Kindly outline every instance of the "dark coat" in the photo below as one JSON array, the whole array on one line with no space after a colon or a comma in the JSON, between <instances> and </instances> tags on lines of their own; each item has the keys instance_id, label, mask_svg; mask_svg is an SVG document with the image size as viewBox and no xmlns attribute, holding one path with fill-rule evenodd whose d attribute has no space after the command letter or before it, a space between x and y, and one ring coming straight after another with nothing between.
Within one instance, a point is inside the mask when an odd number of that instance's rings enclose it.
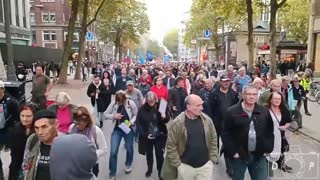
<instances>
[{"instance_id":1,"label":"dark coat","mask_svg":"<svg viewBox=\"0 0 320 180\"><path fill-rule=\"evenodd\" d=\"M170 83L169 81L170 87L170 88L174 87L176 82L175 79L176 78L170 78ZM163 80L163 84L167 87L168 79L168 77L165 77Z\"/></svg>"},{"instance_id":2,"label":"dark coat","mask_svg":"<svg viewBox=\"0 0 320 180\"><path fill-rule=\"evenodd\" d=\"M98 112L103 112L107 109L108 105L106 100L108 96L112 96L108 94L111 92L109 91L107 91L106 86L101 82L100 86L99 87L100 92L98 96L98 99L95 98L96 91L97 89L96 87L92 82L89 86L87 91L87 95L91 98L91 102L92 106L95 106L96 101L97 102L98 110ZM94 96L91 96L92 93L94 93Z\"/></svg>"},{"instance_id":3,"label":"dark coat","mask_svg":"<svg viewBox=\"0 0 320 180\"><path fill-rule=\"evenodd\" d=\"M122 76L119 76L119 78L118 76L116 80L115 91L124 90L126 90L126 82L129 80L133 80L128 76L127 75L124 79Z\"/></svg>"},{"instance_id":4,"label":"dark coat","mask_svg":"<svg viewBox=\"0 0 320 180\"><path fill-rule=\"evenodd\" d=\"M178 88L174 86L169 91L169 103L168 101L169 110L171 113L173 118L174 118L186 109L186 106L184 101L187 96L187 92L185 88ZM177 109L177 111L173 111L173 109L172 109L175 105Z\"/></svg>"},{"instance_id":5,"label":"dark coat","mask_svg":"<svg viewBox=\"0 0 320 180\"><path fill-rule=\"evenodd\" d=\"M160 113L158 110L159 105L157 104L156 103L155 107L150 107L146 102L138 111L138 112L136 120L137 129L139 133L139 153L144 155L146 150L145 149L145 145L147 140L148 140L150 121L154 118L153 115L156 114L156 118L157 126L158 127L160 136L156 138L156 140L163 141L163 148L165 147L165 143L167 135L167 129L166 124L169 120L170 119L169 114L167 109L166 113L166 117L162 118Z\"/></svg>"},{"instance_id":6,"label":"dark coat","mask_svg":"<svg viewBox=\"0 0 320 180\"><path fill-rule=\"evenodd\" d=\"M273 151L274 141L273 126L273 122L270 116L271 116L268 109L260 105L256 104L250 119L247 113L242 109L241 103L237 103L237 104L227 109L224 121L224 125L222 131L222 141L224 145L225 149L224 150L226 155L232 159L237 152L242 160L248 160L249 156L248 145L248 135L250 127L250 122L253 121L255 127L256 133L256 149L253 153L257 156L262 156L266 153L270 153Z\"/></svg>"},{"instance_id":7,"label":"dark coat","mask_svg":"<svg viewBox=\"0 0 320 180\"><path fill-rule=\"evenodd\" d=\"M2 129L0 129L0 144L7 144L9 141L9 136L10 132L12 132L14 126L19 120L19 105L17 101L12 97L5 94L3 98L0 101L1 104L3 104L3 108L4 114L6 121L5 127Z\"/></svg>"}]
</instances>

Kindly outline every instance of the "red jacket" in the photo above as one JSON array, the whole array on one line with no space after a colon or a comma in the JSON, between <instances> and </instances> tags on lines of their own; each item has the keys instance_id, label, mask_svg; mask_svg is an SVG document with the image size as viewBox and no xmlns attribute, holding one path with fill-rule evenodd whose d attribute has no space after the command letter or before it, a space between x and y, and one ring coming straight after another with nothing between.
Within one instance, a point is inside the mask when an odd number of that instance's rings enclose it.
<instances>
[{"instance_id":1,"label":"red jacket","mask_svg":"<svg viewBox=\"0 0 320 180\"><path fill-rule=\"evenodd\" d=\"M157 96L159 101L162 99L160 98L166 99L164 100L168 101L168 91L165 85L162 85L161 88L157 88L156 86L152 86L150 90L150 91L154 92Z\"/></svg>"},{"instance_id":2,"label":"red jacket","mask_svg":"<svg viewBox=\"0 0 320 180\"><path fill-rule=\"evenodd\" d=\"M152 80L150 75L147 75L146 82L147 84L152 85ZM138 80L139 83L141 83L143 79L142 75Z\"/></svg>"}]
</instances>

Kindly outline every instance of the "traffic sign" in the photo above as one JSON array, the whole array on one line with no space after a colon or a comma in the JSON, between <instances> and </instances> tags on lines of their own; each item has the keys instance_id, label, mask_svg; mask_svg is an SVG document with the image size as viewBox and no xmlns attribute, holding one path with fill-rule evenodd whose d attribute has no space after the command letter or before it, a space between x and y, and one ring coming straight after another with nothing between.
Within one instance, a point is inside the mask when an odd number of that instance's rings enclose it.
<instances>
[{"instance_id":1,"label":"traffic sign","mask_svg":"<svg viewBox=\"0 0 320 180\"><path fill-rule=\"evenodd\" d=\"M87 32L86 33L86 40L89 41L93 41L95 37L94 33L89 31Z\"/></svg>"},{"instance_id":2,"label":"traffic sign","mask_svg":"<svg viewBox=\"0 0 320 180\"><path fill-rule=\"evenodd\" d=\"M212 34L212 32L210 30L206 29L203 31L203 37L206 38L210 38Z\"/></svg>"}]
</instances>

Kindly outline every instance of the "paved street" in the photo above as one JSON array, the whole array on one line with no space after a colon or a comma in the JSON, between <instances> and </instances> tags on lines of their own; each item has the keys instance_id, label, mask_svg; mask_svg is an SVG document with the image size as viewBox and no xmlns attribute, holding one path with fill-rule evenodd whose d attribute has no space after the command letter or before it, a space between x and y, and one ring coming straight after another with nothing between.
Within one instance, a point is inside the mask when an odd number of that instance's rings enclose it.
<instances>
[{"instance_id":1,"label":"paved street","mask_svg":"<svg viewBox=\"0 0 320 180\"><path fill-rule=\"evenodd\" d=\"M320 158L311 153L312 152L320 153L320 144L317 142L299 133L293 133L289 132L288 135L288 139L290 143L291 147L290 154L287 155L287 157L294 157L288 163L288 165L293 167L297 171L301 172L300 163L297 158L300 157L304 160L306 164L305 168L307 168L310 163L309 161L318 159ZM125 150L122 142L119 152L118 161L117 180L142 180L147 179L154 180L158 179L155 164L154 166L154 170L151 178L145 178L144 174L147 168L145 157L137 153L137 143L135 143L135 150L134 157L133 172L129 175L124 174ZM70 95L72 99L72 103L79 105L84 105L92 109L90 104L89 99L86 95L87 86L89 83L84 83L77 81L70 80L71 83L67 85L56 85L50 94L50 98L53 98L57 92L62 91L66 91ZM99 180L103 180L107 179L108 175L108 165L109 151L107 156L100 160L100 169ZM305 126L314 122L316 124L320 125L316 117L320 115L319 110L319 106L316 104L310 104L310 109L314 116L306 118L305 122ZM225 174L224 161L221 159L219 164L216 168L214 176L215 178L220 180L229 179ZM110 144L110 135L113 128L111 122L105 122L103 129L107 141L108 147ZM10 161L10 157L9 152L4 152L0 155L3 161L3 165L5 172L6 177L8 173L8 168ZM284 175L280 171L276 171L275 176L285 180ZM26 88L27 98L31 87L31 83L27 83ZM303 175L308 173L308 171L304 171ZM298 153L301 156L294 156ZM318 175L318 177L313 179L320 179ZM316 165L319 166L319 163L315 163ZM320 168L318 166L317 170L319 170ZM250 179L248 176L246 179ZM297 179L303 179L302 177ZM308 175L310 176L310 171ZM313 168L310 169L314 170Z\"/></svg>"}]
</instances>

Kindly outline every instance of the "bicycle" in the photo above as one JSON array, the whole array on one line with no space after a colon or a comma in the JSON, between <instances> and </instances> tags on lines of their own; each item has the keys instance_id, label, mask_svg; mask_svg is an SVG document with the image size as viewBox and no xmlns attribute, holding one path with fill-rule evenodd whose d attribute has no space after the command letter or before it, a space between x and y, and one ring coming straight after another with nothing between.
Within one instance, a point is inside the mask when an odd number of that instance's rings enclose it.
<instances>
[{"instance_id":1,"label":"bicycle","mask_svg":"<svg viewBox=\"0 0 320 180\"><path fill-rule=\"evenodd\" d=\"M318 81L314 82L312 82L309 92L307 96L308 100L312 102L318 102L316 103L320 104L320 82Z\"/></svg>"}]
</instances>

